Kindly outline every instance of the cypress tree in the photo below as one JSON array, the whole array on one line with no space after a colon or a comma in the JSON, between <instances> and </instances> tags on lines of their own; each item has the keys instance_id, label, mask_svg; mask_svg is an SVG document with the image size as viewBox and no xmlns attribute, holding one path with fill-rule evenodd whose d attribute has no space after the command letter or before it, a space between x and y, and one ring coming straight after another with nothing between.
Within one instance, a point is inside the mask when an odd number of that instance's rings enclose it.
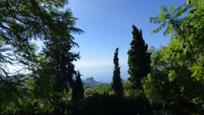
<instances>
[{"instance_id":1,"label":"cypress tree","mask_svg":"<svg viewBox=\"0 0 204 115\"><path fill-rule=\"evenodd\" d=\"M130 44L131 47L128 52L128 63L129 67L128 72L130 75L129 79L128 80L130 81L130 85L132 89L142 89L141 80L144 77L150 72L150 53L148 51L148 46L145 42L142 36L142 31L137 29L137 27L133 25L132 27L133 29L132 36L133 34L133 39L131 43Z\"/></svg>"},{"instance_id":2,"label":"cypress tree","mask_svg":"<svg viewBox=\"0 0 204 115\"><path fill-rule=\"evenodd\" d=\"M118 54L119 48L116 48L114 55L113 63L114 63L113 79L112 84L112 88L114 92L118 95L123 95L123 87L121 78L120 74L120 70L119 61Z\"/></svg>"},{"instance_id":3,"label":"cypress tree","mask_svg":"<svg viewBox=\"0 0 204 115\"><path fill-rule=\"evenodd\" d=\"M71 98L72 102L76 102L82 99L83 97L84 99L84 90L82 81L80 75L81 77L79 70L76 74L76 79L73 84L72 91L72 97Z\"/></svg>"}]
</instances>

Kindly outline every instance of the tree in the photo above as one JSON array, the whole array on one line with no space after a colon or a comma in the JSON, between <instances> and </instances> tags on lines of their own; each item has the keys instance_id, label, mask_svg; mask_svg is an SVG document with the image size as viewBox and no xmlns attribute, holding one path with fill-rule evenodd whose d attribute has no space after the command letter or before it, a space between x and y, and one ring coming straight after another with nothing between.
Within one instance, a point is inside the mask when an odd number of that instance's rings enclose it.
<instances>
[{"instance_id":1,"label":"tree","mask_svg":"<svg viewBox=\"0 0 204 115\"><path fill-rule=\"evenodd\" d=\"M113 63L114 63L113 79L112 84L112 88L114 92L118 95L123 95L123 86L120 74L120 70L119 61L118 54L119 48L116 48L114 55Z\"/></svg>"},{"instance_id":2,"label":"tree","mask_svg":"<svg viewBox=\"0 0 204 115\"><path fill-rule=\"evenodd\" d=\"M76 18L73 17L69 8L65 9L64 7L68 1L66 0L4 0L0 2L0 66L1 77L9 75L3 65L16 63L21 64L32 72L32 76L35 81L35 86L36 90L40 93L49 93L53 90L60 92L64 91L64 90L68 91L73 84L73 77L75 73L73 61L77 60L80 54L71 52L71 48L79 45L74 42L74 37L71 35L74 33L79 33L83 31L75 26L75 22ZM38 39L44 43L44 48L40 55L36 54L35 48L32 42Z\"/></svg>"},{"instance_id":3,"label":"tree","mask_svg":"<svg viewBox=\"0 0 204 115\"><path fill-rule=\"evenodd\" d=\"M37 7L38 5L38 8L34 10L34 13L38 14L40 18L48 24L48 28L47 28L49 32L45 37L44 43L46 47L44 48L43 53L44 53L46 58L47 58L45 66L41 66L40 71L43 71L40 77L50 75L51 79L55 78L54 79L54 87L56 91L61 92L65 90L69 92L69 88L72 88L73 82L73 77L76 72L74 69L74 66L73 61L75 61L79 58L79 54L78 53L74 53L70 51L72 47L78 46L78 44L74 42L74 38L71 33L78 33L82 32L82 30L78 28L75 27L75 20L76 20L72 15L71 11L68 9L64 11L61 11L56 9L51 11L51 13L46 13L46 10L41 7L39 7L37 1L36 3L35 1L31 3Z\"/></svg>"},{"instance_id":4,"label":"tree","mask_svg":"<svg viewBox=\"0 0 204 115\"><path fill-rule=\"evenodd\" d=\"M155 68L152 72L152 77L149 77L149 80L146 81L148 87L146 89L150 97L160 96L159 97L160 102L165 103L164 107L178 111L183 112L185 111L189 114L203 114L203 98L204 100L203 92L204 84L203 80L204 70L204 63L203 59L204 55L204 46L203 48L204 41L203 37L204 21L200 19L204 16L203 8L204 0L198 0L194 1L192 0L188 0L187 4L182 5L178 7L174 5L169 8L162 6L160 15L156 17L151 17L150 20L152 23L159 24L158 28L153 31L158 32L164 28L164 34L170 34L171 36L170 44L165 47L158 53L159 57L158 59L153 59L153 62L159 62L151 65ZM157 90L149 91L150 87ZM147 83L151 81L151 84Z\"/></svg>"},{"instance_id":5,"label":"tree","mask_svg":"<svg viewBox=\"0 0 204 115\"><path fill-rule=\"evenodd\" d=\"M13 65L14 63L21 64L27 69L29 69L32 75L28 76L32 83L34 81L36 82L32 84L35 88L33 91L33 87L26 82L21 83L17 82L12 85L12 87L4 87L7 89L2 91L4 97L8 97L9 93L6 91L12 92L16 98L18 97L17 101L21 102L23 97L29 98L30 99L34 97L30 93L37 90L38 94L43 94L44 99L49 102L54 101L53 105L57 105L55 100L59 100L59 103L62 99L62 91L66 90L67 92L73 85L73 78L76 73L73 62L79 58L79 54L71 52L71 48L79 45L74 41L73 33L79 33L83 31L75 26L75 22L76 18L73 17L70 9L66 9L65 6L68 0L1 0L0 3L0 70L0 86L5 83L7 83L7 78L12 77L7 70L4 65L10 64ZM17 86L22 84L26 86L29 85L29 96L20 96L11 89L22 89ZM44 46L42 50L39 55L35 50L36 48L33 43L36 39L41 40ZM23 75L15 75L14 81L21 80ZM0 108L3 106L8 106L12 104L18 104L11 101L9 102L11 103L1 104ZM52 99L48 98L48 96L52 96ZM57 94L55 91L61 92ZM8 77L2 80L3 77ZM23 94L21 91L19 94Z\"/></svg>"},{"instance_id":6,"label":"tree","mask_svg":"<svg viewBox=\"0 0 204 115\"><path fill-rule=\"evenodd\" d=\"M5 68L9 65L21 65L25 69L30 71L28 72L35 72L38 67L39 70L39 62L36 57L35 46L33 43L34 40L39 39L42 41L46 39L49 39L48 35L52 35L50 34L54 32L49 31L51 27L57 27L53 25L55 21L58 17L57 15L53 15L52 11L58 12L60 10L55 10L62 8L65 4L66 0L45 0L47 1L41 0L1 0L0 3L0 79L1 93L0 98L3 99L1 102L7 102L3 104L0 104L0 108L5 108L12 104L17 105L24 98L28 98L32 97L31 95L27 96L24 92L32 92L32 86L28 83L28 79L33 81L34 78L31 78L31 75L24 78L26 75L22 75L17 71L10 73L9 68ZM40 76L36 72L36 76ZM25 88L27 90L21 90ZM12 98L12 100L9 99ZM40 10L38 11L35 10Z\"/></svg>"},{"instance_id":7,"label":"tree","mask_svg":"<svg viewBox=\"0 0 204 115\"><path fill-rule=\"evenodd\" d=\"M80 75L81 77L79 70L76 74L76 79L73 84L72 93L72 99L71 97L72 102L76 102L82 99L83 97L84 99L84 90L82 81Z\"/></svg>"},{"instance_id":8,"label":"tree","mask_svg":"<svg viewBox=\"0 0 204 115\"><path fill-rule=\"evenodd\" d=\"M133 39L130 45L131 45L131 47L128 52L128 63L129 67L128 72L130 75L129 80L131 84L131 87L134 89L139 88L137 89L142 89L141 80L144 77L150 72L150 53L148 51L148 46L143 39L142 35L142 31L141 30L139 31L134 25L132 26L133 30L132 35L133 33Z\"/></svg>"}]
</instances>

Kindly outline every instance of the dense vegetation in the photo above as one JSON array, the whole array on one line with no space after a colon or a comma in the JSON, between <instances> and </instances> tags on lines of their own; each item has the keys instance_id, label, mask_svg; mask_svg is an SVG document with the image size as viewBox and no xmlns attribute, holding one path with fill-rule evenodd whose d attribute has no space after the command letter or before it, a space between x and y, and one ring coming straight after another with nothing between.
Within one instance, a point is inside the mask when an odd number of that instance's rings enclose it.
<instances>
[{"instance_id":1,"label":"dense vegetation","mask_svg":"<svg viewBox=\"0 0 204 115\"><path fill-rule=\"evenodd\" d=\"M186 4L179 6L174 5L168 8L165 6L161 6L161 12L159 16L150 18L150 22L160 25L152 32L157 32L164 31L164 35L170 35L171 39L168 45L159 49L149 49L142 36L142 31L133 26L133 37L128 54L129 73L130 75L129 80L123 82L120 77L120 70L118 52L117 48L113 60L115 65L112 84L103 85L98 87L84 89L82 84L80 72L75 70L73 62L79 59L79 53L70 52L72 48L79 45L74 40L73 33L81 33L83 31L75 26L75 19L70 10L65 8L67 0L29 0L1 0L0 3L0 114L47 114L94 115L129 114L162 114L166 115L183 114L187 115L194 114L204 114L204 32L204 0L187 0ZM9 65L20 65L23 67L23 73L18 71L13 73L6 67ZM37 53L37 48L34 41L40 39L43 43L43 50Z\"/></svg>"}]
</instances>

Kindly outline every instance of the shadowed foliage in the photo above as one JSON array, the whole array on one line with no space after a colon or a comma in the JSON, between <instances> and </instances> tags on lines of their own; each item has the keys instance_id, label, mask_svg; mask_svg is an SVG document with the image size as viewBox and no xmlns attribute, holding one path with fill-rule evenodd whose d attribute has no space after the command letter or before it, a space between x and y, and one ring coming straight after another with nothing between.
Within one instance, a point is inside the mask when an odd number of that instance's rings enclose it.
<instances>
[{"instance_id":1,"label":"shadowed foliage","mask_svg":"<svg viewBox=\"0 0 204 115\"><path fill-rule=\"evenodd\" d=\"M137 114L148 115L152 113L151 107L149 105L147 100L143 98L139 97L138 98L130 97L125 97L114 95L102 95L96 94L91 97L86 98L77 103L71 111L71 115L120 115L135 115ZM143 105L145 104L146 106Z\"/></svg>"},{"instance_id":2,"label":"shadowed foliage","mask_svg":"<svg viewBox=\"0 0 204 115\"><path fill-rule=\"evenodd\" d=\"M83 97L84 99L84 91L83 84L81 78L80 72L78 71L76 75L76 79L73 84L72 91L72 96L71 100L74 102L80 101Z\"/></svg>"},{"instance_id":3,"label":"shadowed foliage","mask_svg":"<svg viewBox=\"0 0 204 115\"><path fill-rule=\"evenodd\" d=\"M114 54L114 60L113 58L114 67L113 76L112 80L113 78L112 85L113 91L118 95L123 95L123 86L120 74L120 69L119 62L118 53L119 49L117 47Z\"/></svg>"},{"instance_id":4,"label":"shadowed foliage","mask_svg":"<svg viewBox=\"0 0 204 115\"><path fill-rule=\"evenodd\" d=\"M142 87L141 82L142 78L146 76L150 71L150 53L148 51L148 46L145 42L142 36L142 31L137 29L137 27L133 25L132 28L133 29L132 31L133 39L129 46L131 46L128 52L128 63L129 67L128 72L130 75L129 80L131 84L131 88L136 89L136 88L141 89Z\"/></svg>"}]
</instances>

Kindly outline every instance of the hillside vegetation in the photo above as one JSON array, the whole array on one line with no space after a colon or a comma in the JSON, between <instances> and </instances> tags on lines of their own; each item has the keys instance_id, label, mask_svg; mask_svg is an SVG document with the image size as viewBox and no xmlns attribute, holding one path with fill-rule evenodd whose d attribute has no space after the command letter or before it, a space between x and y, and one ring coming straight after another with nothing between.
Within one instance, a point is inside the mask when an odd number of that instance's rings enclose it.
<instances>
[{"instance_id":1,"label":"hillside vegetation","mask_svg":"<svg viewBox=\"0 0 204 115\"><path fill-rule=\"evenodd\" d=\"M143 37L142 30L138 29L136 25L132 25L132 39L128 53L128 72L130 76L127 81L122 81L120 73L120 51L118 47L113 54L113 62L114 66L113 71L112 82L108 84L95 85L95 87L84 86L81 76L80 70L76 70L73 62L78 60L80 55L72 50L72 48L79 46L75 41L74 34L84 33L81 29L76 27L76 18L72 16L72 11L66 7L67 0L1 0L0 3L0 114L47 114L90 115L115 115L119 114L128 115L152 115L204 115L204 25L204 0L187 0L185 4L178 6L174 5L170 7L161 6L161 12L158 16L150 17L150 22L159 25L152 33L162 32L166 35L171 36L170 42L167 46L157 49L153 48L149 48ZM13 72L6 68L10 65L21 65L23 72L17 71ZM39 52L34 40L41 40L43 45L42 51Z\"/></svg>"}]
</instances>

